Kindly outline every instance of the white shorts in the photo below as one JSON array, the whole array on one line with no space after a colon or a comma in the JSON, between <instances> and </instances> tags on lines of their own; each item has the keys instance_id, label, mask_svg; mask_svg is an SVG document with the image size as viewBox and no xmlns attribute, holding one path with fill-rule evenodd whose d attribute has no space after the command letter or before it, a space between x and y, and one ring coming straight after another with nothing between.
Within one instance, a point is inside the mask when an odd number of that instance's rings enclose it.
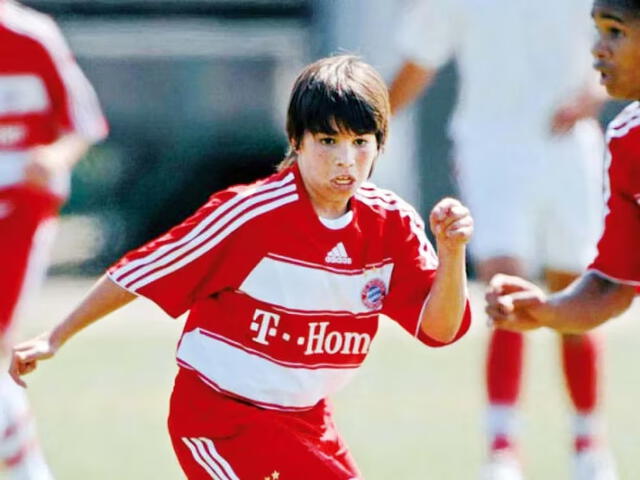
<instances>
[{"instance_id":1,"label":"white shorts","mask_svg":"<svg viewBox=\"0 0 640 480\"><path fill-rule=\"evenodd\" d=\"M532 275L542 268L579 273L595 256L597 239L601 232L603 216L602 178L604 145L601 130L595 121L580 121L569 135L507 143L499 137L456 143L456 169L462 198L470 208L475 221L475 230L471 245L471 253L477 262L500 256L514 257L523 260Z\"/></svg>"}]
</instances>

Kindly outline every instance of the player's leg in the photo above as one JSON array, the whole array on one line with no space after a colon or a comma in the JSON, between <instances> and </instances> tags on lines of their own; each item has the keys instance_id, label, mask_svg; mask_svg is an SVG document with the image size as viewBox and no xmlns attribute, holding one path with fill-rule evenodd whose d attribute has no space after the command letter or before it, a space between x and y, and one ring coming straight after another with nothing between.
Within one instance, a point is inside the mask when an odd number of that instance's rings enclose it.
<instances>
[{"instance_id":1,"label":"player's leg","mask_svg":"<svg viewBox=\"0 0 640 480\"><path fill-rule=\"evenodd\" d=\"M569 396L574 408L572 431L575 456L575 478L581 480L602 479L613 480L617 477L611 456L603 449L602 428L599 412L599 398L601 375L602 339L596 332L581 335L561 335L562 368ZM546 275L550 291L561 290L572 282L576 276L566 272L549 271Z\"/></svg>"},{"instance_id":2,"label":"player's leg","mask_svg":"<svg viewBox=\"0 0 640 480\"><path fill-rule=\"evenodd\" d=\"M575 409L574 430L574 443L576 451L581 451L595 446L598 434L595 420L598 404L600 360L601 354L601 343L596 333L581 335L561 335L562 367L570 399ZM564 272L548 271L546 276L550 291L558 291L563 289L575 279L575 275Z\"/></svg>"},{"instance_id":3,"label":"player's leg","mask_svg":"<svg viewBox=\"0 0 640 480\"><path fill-rule=\"evenodd\" d=\"M46 253L53 237L53 231L49 228L60 203L60 199L49 193L25 187L14 187L0 190L0 259L2 266L0 270L0 284L3 288L0 304L0 337L4 338L16 315L16 310L23 296L30 294L28 286L39 283L36 278L43 278L46 265Z\"/></svg>"},{"instance_id":4,"label":"player's leg","mask_svg":"<svg viewBox=\"0 0 640 480\"><path fill-rule=\"evenodd\" d=\"M490 480L522 478L517 456L517 405L521 388L524 350L524 337L522 333L495 329L491 332L486 361L486 384L488 401L487 418L487 429L489 448L489 462L483 470L483 478ZM525 273L523 263L514 258L502 257L479 262L477 268L479 279L486 282L496 273L503 273L521 276Z\"/></svg>"},{"instance_id":5,"label":"player's leg","mask_svg":"<svg viewBox=\"0 0 640 480\"><path fill-rule=\"evenodd\" d=\"M0 354L5 355L9 342L9 330L13 325L17 307L25 295L29 293L29 286L36 282L34 278L44 276L44 267L43 254L51 242L51 232L48 226L59 205L59 199L45 192L23 187L15 187L0 190L0 261L4 267L0 271L0 285L4 286L0 303ZM43 480L52 478L46 465L35 435L34 420L30 416L25 393L5 374L0 380L0 422L2 428L0 432L0 459L10 480Z\"/></svg>"},{"instance_id":6,"label":"player's leg","mask_svg":"<svg viewBox=\"0 0 640 480\"><path fill-rule=\"evenodd\" d=\"M34 421L29 410L27 399L23 389L16 385L6 373L0 377L0 460L8 480L49 480L53 478L46 463L36 437Z\"/></svg>"},{"instance_id":7,"label":"player's leg","mask_svg":"<svg viewBox=\"0 0 640 480\"><path fill-rule=\"evenodd\" d=\"M532 154L526 146L499 140L491 141L484 140L458 147L457 169L461 195L474 216L474 235L471 241L470 251L475 262L477 277L483 282L488 282L493 275L500 273L524 276L528 272L532 248L531 215L528 211L530 198L532 193L529 181L533 164L528 157ZM488 460L482 471L482 478L487 480L518 479L522 478L516 451L517 402L521 386L524 338L521 334L496 330L490 332L485 374L488 402L486 414L487 432L489 450Z\"/></svg>"},{"instance_id":8,"label":"player's leg","mask_svg":"<svg viewBox=\"0 0 640 480\"><path fill-rule=\"evenodd\" d=\"M592 122L582 122L576 127L573 135L556 140L550 159L549 171L555 182L555 190L548 198L550 202L546 236L547 262L546 280L550 291L558 291L569 285L579 272L583 271L594 256L597 237L601 228L602 213L601 182L601 141L597 126ZM602 430L598 420L600 405L598 394L600 389L600 364L602 355L601 342L598 335L591 333L586 335L566 335L561 337L562 366L570 399L573 405L573 432L575 456L574 479L579 480L617 479L610 456L602 448Z\"/></svg>"}]
</instances>

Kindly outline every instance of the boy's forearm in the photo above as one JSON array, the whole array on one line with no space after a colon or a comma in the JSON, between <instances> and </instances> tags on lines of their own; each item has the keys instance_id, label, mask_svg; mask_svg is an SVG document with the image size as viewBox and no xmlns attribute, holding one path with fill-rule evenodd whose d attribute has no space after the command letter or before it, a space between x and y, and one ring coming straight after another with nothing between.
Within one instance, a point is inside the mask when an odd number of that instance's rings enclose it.
<instances>
[{"instance_id":1,"label":"boy's forearm","mask_svg":"<svg viewBox=\"0 0 640 480\"><path fill-rule=\"evenodd\" d=\"M565 333L583 333L624 312L629 306L635 295L635 289L630 286L611 281L589 271L565 290L549 297L545 303L539 307L541 315L539 317L544 325Z\"/></svg>"},{"instance_id":2,"label":"boy's forearm","mask_svg":"<svg viewBox=\"0 0 640 480\"><path fill-rule=\"evenodd\" d=\"M458 249L438 256L440 261L427 303L424 310L421 322L421 327L424 333L430 337L442 342L452 341L459 330L463 319L467 301L467 282L465 262L465 247L463 246Z\"/></svg>"},{"instance_id":3,"label":"boy's forearm","mask_svg":"<svg viewBox=\"0 0 640 480\"><path fill-rule=\"evenodd\" d=\"M71 337L86 327L113 311L129 303L137 297L116 284L105 275L100 278L79 305L59 324L51 331L50 338L51 342L58 348L68 341Z\"/></svg>"}]
</instances>

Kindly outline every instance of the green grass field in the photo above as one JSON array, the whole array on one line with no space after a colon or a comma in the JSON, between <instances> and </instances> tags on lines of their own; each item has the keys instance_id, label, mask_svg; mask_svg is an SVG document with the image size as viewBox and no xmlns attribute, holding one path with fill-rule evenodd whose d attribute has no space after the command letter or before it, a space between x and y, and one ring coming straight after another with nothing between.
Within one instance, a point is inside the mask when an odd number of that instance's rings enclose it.
<instances>
[{"instance_id":1,"label":"green grass field","mask_svg":"<svg viewBox=\"0 0 640 480\"><path fill-rule=\"evenodd\" d=\"M44 364L28 378L30 394L39 425L41 441L58 480L183 479L175 461L165 428L168 398L176 369L173 354L182 323L171 320L152 304L142 299L95 325L68 343L55 360ZM483 457L482 415L484 402L482 375L487 334L478 287L474 286L475 324L470 334L453 347L442 349L425 349L389 321L383 324L367 362L354 382L335 398L337 421L367 480L475 479ZM570 446L568 406L558 365L557 338L552 332L542 331L529 334L526 386L523 396L523 455L529 479L552 480L569 478ZM634 480L640 470L640 415L636 406L640 403L640 307L636 304L626 315L600 330L606 336L605 395L609 439L623 479ZM21 337L37 332L60 319L89 286L88 280L53 278L25 314Z\"/></svg>"}]
</instances>

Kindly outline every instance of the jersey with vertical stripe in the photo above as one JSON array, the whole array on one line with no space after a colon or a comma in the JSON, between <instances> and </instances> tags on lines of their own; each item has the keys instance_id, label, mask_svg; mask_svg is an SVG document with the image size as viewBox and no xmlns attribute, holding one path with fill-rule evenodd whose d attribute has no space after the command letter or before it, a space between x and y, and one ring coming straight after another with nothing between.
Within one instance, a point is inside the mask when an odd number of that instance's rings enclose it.
<instances>
[{"instance_id":1,"label":"jersey with vertical stripe","mask_svg":"<svg viewBox=\"0 0 640 480\"><path fill-rule=\"evenodd\" d=\"M0 186L20 182L27 151L34 146L52 143L63 134L74 132L93 142L101 140L107 135L107 125L94 90L76 63L58 27L50 17L9 0L0 0Z\"/></svg>"},{"instance_id":2,"label":"jersey with vertical stripe","mask_svg":"<svg viewBox=\"0 0 640 480\"><path fill-rule=\"evenodd\" d=\"M640 286L640 102L634 102L622 111L609 125L607 131L608 150L606 163L608 172L605 190L607 209L603 234L598 244L598 253L590 269L616 282Z\"/></svg>"},{"instance_id":3,"label":"jersey with vertical stripe","mask_svg":"<svg viewBox=\"0 0 640 480\"><path fill-rule=\"evenodd\" d=\"M217 193L189 219L152 242L126 255L107 272L112 280L129 291L151 299L173 317L190 310L177 351L178 365L196 371L202 380L216 390L266 408L289 410L308 409L343 386L363 362L378 328L379 313L387 315L428 346L443 345L423 334L419 320L436 273L437 257L426 236L423 223L415 210L393 193L366 183L350 201L351 222L341 228L330 229L319 220L303 185L296 165L250 186L237 186ZM455 341L470 327L469 306Z\"/></svg>"}]
</instances>

